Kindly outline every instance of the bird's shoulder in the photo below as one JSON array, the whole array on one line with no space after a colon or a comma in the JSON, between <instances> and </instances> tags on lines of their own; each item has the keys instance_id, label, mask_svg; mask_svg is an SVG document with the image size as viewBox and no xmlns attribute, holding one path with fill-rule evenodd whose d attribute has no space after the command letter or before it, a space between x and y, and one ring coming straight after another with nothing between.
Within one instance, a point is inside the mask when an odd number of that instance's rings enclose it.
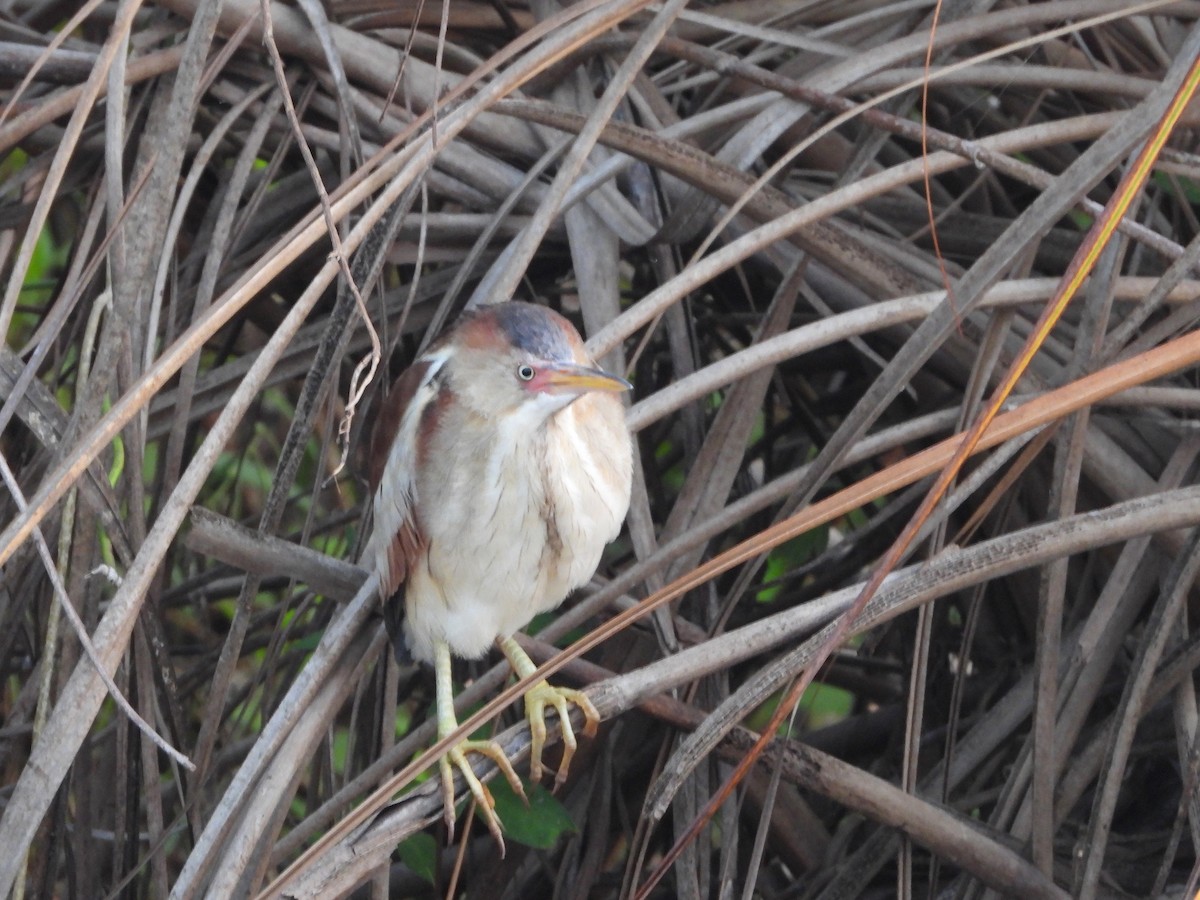
<instances>
[{"instance_id":1,"label":"bird's shoulder","mask_svg":"<svg viewBox=\"0 0 1200 900\"><path fill-rule=\"evenodd\" d=\"M381 594L388 598L399 588L425 549L427 542L419 513L419 471L423 460L430 455L429 438L436 429L439 412L447 401L443 373L448 356L438 344L429 349L398 377L379 408L368 449L368 471L374 503L373 535L368 547L369 559L381 576Z\"/></svg>"},{"instance_id":2,"label":"bird's shoulder","mask_svg":"<svg viewBox=\"0 0 1200 900\"><path fill-rule=\"evenodd\" d=\"M415 453L420 418L427 415L437 401L437 395L441 391L446 355L434 348L416 360L395 380L383 401L373 424L368 452L368 477L372 491L377 490L383 479L393 447L398 439L412 442L414 446L406 448L406 454L410 456Z\"/></svg>"}]
</instances>

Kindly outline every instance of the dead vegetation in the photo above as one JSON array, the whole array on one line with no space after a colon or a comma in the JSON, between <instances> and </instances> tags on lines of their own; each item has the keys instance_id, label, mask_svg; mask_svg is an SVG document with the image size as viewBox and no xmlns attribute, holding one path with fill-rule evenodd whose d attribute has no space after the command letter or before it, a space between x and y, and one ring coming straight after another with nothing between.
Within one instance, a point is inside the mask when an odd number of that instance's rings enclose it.
<instances>
[{"instance_id":1,"label":"dead vegetation","mask_svg":"<svg viewBox=\"0 0 1200 900\"><path fill-rule=\"evenodd\" d=\"M806 692L796 717L709 819L704 811L853 601L1011 365L1200 53L1200 4L1090 0L953 4L761 0L713 5L622 0L414 3L98 0L84 5L14 0L0 8L1 457L0 620L0 893L13 896L255 897L292 862L286 896L338 896L361 886L373 896L582 897L1191 897L1200 842L1194 628L1200 513L1195 430L1200 186L1196 104L1186 106L1118 231L1103 242L1092 275L1040 346L984 443ZM641 465L626 534L610 550L594 584L536 632L534 659L588 644L586 658L554 657L560 680L586 684L607 720L559 795L504 808L510 850L503 860L478 825L446 847L436 791L412 778L429 767L431 680L389 660L375 603L354 567L365 499L360 448L379 390L462 307L513 296L549 304L575 318L609 367L629 374ZM459 672L474 705L500 692L506 669L484 665ZM500 738L519 755L528 733L514 725Z\"/></svg>"}]
</instances>

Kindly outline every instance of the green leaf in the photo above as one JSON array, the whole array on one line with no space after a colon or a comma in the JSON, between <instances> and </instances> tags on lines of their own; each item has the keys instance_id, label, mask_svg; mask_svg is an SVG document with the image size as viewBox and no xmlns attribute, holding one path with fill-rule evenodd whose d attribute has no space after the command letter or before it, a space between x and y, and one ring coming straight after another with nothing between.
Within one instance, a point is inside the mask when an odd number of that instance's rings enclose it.
<instances>
[{"instance_id":1,"label":"green leaf","mask_svg":"<svg viewBox=\"0 0 1200 900\"><path fill-rule=\"evenodd\" d=\"M403 841L398 845L397 850L401 860L414 872L432 884L435 883L435 869L437 857L437 846L435 838L430 834L423 832L418 832Z\"/></svg>"},{"instance_id":2,"label":"green leaf","mask_svg":"<svg viewBox=\"0 0 1200 900\"><path fill-rule=\"evenodd\" d=\"M1192 204L1200 204L1200 184L1191 179L1165 172L1156 172L1151 175L1151 179L1160 188L1173 196L1177 196L1179 201Z\"/></svg>"},{"instance_id":3,"label":"green leaf","mask_svg":"<svg viewBox=\"0 0 1200 900\"><path fill-rule=\"evenodd\" d=\"M778 582L790 572L813 559L828 547L829 539L829 525L823 525L804 533L793 539L782 544L769 554L763 578L764 587L757 593L756 598L759 603L771 602L778 598L781 589Z\"/></svg>"},{"instance_id":4,"label":"green leaf","mask_svg":"<svg viewBox=\"0 0 1200 900\"><path fill-rule=\"evenodd\" d=\"M538 784L524 783L529 805L525 805L504 778L496 778L489 784L495 803L495 811L503 824L506 838L536 849L551 849L564 833L573 833L578 830L565 808L547 789Z\"/></svg>"},{"instance_id":5,"label":"green leaf","mask_svg":"<svg viewBox=\"0 0 1200 900\"><path fill-rule=\"evenodd\" d=\"M799 711L797 721L799 731L821 729L842 720L852 712L855 704L855 695L845 689L820 682L813 682L802 695L797 706ZM768 724L783 697L784 691L778 691L747 717L746 724L753 730L761 732ZM779 725L779 734L785 737L790 736L787 719Z\"/></svg>"}]
</instances>

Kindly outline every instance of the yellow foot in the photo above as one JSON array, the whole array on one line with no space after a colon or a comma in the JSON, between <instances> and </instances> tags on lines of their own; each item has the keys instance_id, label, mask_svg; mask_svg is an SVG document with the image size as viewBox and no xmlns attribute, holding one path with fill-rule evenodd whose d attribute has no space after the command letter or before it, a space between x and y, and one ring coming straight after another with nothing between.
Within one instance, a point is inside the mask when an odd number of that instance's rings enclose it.
<instances>
[{"instance_id":1,"label":"yellow foot","mask_svg":"<svg viewBox=\"0 0 1200 900\"><path fill-rule=\"evenodd\" d=\"M444 816L452 842L454 833L455 811L454 768L462 774L486 824L499 845L503 857L504 849L501 823L494 809L494 798L475 774L467 758L467 753L476 753L491 759L503 774L517 795L527 802L522 785L510 761L499 744L493 741L465 740L452 747L438 762L443 796ZM443 738L455 731L458 726L453 707L450 648L443 640L434 644L434 662L436 682L437 728L438 737Z\"/></svg>"},{"instance_id":2,"label":"yellow foot","mask_svg":"<svg viewBox=\"0 0 1200 900\"><path fill-rule=\"evenodd\" d=\"M586 719L584 733L591 738L595 735L600 721L600 715L586 694L575 689L554 687L543 680L529 689L525 696L526 714L531 728L531 780L540 781L543 768L541 758L546 738L545 715L546 707L550 706L557 711L563 733L564 747L562 761L555 780L556 789L565 782L571 761L577 748L577 743L569 716L568 703L572 703L581 709ZM519 677L523 678L536 671L536 666L511 636L498 639L498 644Z\"/></svg>"},{"instance_id":3,"label":"yellow foot","mask_svg":"<svg viewBox=\"0 0 1200 900\"><path fill-rule=\"evenodd\" d=\"M515 793L528 803L519 778L500 745L493 741L481 741L467 740L450 749L439 761L444 805L444 816L452 842L454 832L455 816L454 767L462 774L484 820L504 855L504 845L501 823L494 809L494 800L489 790L475 774L467 758L466 753L476 753L491 759L508 781Z\"/></svg>"},{"instance_id":4,"label":"yellow foot","mask_svg":"<svg viewBox=\"0 0 1200 900\"><path fill-rule=\"evenodd\" d=\"M541 779L543 767L541 758L546 738L545 714L547 705L557 711L562 730L564 747L561 764L555 778L555 790L566 781L570 763L577 748L577 740L569 717L568 703L572 703L581 709L586 719L584 734L591 738L595 736L601 716L585 693L577 690L552 686L544 680L528 690L525 698L526 712L531 731L531 779L536 782Z\"/></svg>"}]
</instances>

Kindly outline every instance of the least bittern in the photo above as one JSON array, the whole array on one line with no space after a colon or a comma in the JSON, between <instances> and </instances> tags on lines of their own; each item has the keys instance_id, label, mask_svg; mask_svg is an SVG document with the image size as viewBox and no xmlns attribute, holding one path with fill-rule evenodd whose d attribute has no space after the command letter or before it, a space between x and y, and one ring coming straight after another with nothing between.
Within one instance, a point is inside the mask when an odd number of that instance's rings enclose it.
<instances>
[{"instance_id":1,"label":"least bittern","mask_svg":"<svg viewBox=\"0 0 1200 900\"><path fill-rule=\"evenodd\" d=\"M374 487L374 527L363 561L378 572L392 639L405 642L413 657L435 665L438 737L458 727L452 704L451 657L478 658L495 642L521 678L537 668L511 636L538 614L553 609L596 571L604 546L619 534L630 500L632 448L619 395L631 385L595 366L575 328L561 315L537 305L510 301L467 314L399 377L386 401L371 441L371 476ZM586 694L540 682L526 693L525 704L532 734L531 777L541 778L547 705L558 711L565 749L555 782L563 782L576 747L567 704L579 706L587 721L586 733L594 734L600 718ZM476 752L493 759L518 794L525 795L512 765L496 742L467 740L455 746L439 762L447 824L454 824L453 767L460 769L492 833L503 843L491 796L474 774L465 754Z\"/></svg>"}]
</instances>

